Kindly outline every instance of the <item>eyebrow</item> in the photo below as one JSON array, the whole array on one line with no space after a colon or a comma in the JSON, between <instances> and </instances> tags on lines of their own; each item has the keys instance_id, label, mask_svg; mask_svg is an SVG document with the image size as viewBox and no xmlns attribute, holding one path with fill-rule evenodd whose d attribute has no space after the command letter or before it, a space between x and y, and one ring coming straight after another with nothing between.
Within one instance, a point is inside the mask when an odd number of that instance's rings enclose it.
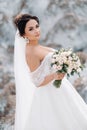
<instances>
[{"instance_id":1,"label":"eyebrow","mask_svg":"<svg viewBox=\"0 0 87 130\"><path fill-rule=\"evenodd\" d=\"M33 26L29 26L31 27L27 27L29 28L33 28ZM38 25L40 24L36 24L36 26Z\"/></svg>"},{"instance_id":2,"label":"eyebrow","mask_svg":"<svg viewBox=\"0 0 87 130\"><path fill-rule=\"evenodd\" d=\"M31 27L27 27L29 28L33 28L32 25Z\"/></svg>"}]
</instances>

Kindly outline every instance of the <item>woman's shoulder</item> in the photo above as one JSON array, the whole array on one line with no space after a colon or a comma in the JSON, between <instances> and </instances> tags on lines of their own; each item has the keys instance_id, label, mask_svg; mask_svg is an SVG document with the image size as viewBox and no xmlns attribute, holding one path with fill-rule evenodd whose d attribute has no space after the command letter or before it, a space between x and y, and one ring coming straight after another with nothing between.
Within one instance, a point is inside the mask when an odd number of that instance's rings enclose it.
<instances>
[{"instance_id":1,"label":"woman's shoulder","mask_svg":"<svg viewBox=\"0 0 87 130\"><path fill-rule=\"evenodd\" d=\"M39 53L37 54L44 54L46 57L46 53L47 54L50 52L54 52L56 50L54 49L46 46L40 45L39 45L37 49L36 47L37 51L35 51Z\"/></svg>"},{"instance_id":2,"label":"woman's shoulder","mask_svg":"<svg viewBox=\"0 0 87 130\"><path fill-rule=\"evenodd\" d=\"M37 47L35 53L36 51L36 56L37 54L39 58L43 60L46 55L48 55L49 52L53 52L55 50L52 48L41 45L39 45L38 48Z\"/></svg>"}]
</instances>

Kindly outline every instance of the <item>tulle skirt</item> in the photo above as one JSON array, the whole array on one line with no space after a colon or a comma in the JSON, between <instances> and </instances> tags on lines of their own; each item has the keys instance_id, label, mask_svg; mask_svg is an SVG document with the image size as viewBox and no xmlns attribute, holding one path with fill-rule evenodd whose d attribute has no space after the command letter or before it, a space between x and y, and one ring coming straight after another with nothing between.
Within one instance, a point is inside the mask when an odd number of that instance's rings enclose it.
<instances>
[{"instance_id":1,"label":"tulle skirt","mask_svg":"<svg viewBox=\"0 0 87 130\"><path fill-rule=\"evenodd\" d=\"M32 104L31 111L30 115L26 123L26 127L25 130L87 130L87 106L86 104L78 93L68 80L64 77L63 81L62 79L62 83L59 89L52 85L54 84L52 82L47 85L46 85L42 87L37 88L37 90L36 90Z\"/></svg>"}]
</instances>

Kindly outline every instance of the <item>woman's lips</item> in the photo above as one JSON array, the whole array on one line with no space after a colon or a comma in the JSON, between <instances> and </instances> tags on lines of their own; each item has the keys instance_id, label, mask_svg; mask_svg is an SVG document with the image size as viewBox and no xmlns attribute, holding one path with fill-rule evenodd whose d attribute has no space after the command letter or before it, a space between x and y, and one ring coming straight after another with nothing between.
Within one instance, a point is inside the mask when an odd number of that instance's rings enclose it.
<instances>
[{"instance_id":1,"label":"woman's lips","mask_svg":"<svg viewBox=\"0 0 87 130\"><path fill-rule=\"evenodd\" d=\"M41 34L37 34L36 36L35 34L35 37L39 37L40 35Z\"/></svg>"}]
</instances>

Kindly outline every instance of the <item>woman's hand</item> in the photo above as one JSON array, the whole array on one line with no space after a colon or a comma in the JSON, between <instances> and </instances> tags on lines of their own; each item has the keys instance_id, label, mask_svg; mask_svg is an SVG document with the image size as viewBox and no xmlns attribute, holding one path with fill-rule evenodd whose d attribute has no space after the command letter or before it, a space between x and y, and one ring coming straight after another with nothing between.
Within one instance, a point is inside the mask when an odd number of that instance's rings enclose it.
<instances>
[{"instance_id":1,"label":"woman's hand","mask_svg":"<svg viewBox=\"0 0 87 130\"><path fill-rule=\"evenodd\" d=\"M66 73L54 73L54 79L57 80L62 80L64 78L65 74Z\"/></svg>"},{"instance_id":2,"label":"woman's hand","mask_svg":"<svg viewBox=\"0 0 87 130\"><path fill-rule=\"evenodd\" d=\"M55 73L57 72L53 73L49 75L46 76L44 80L39 86L40 87L41 87L47 84L53 80L62 80L64 78L65 74L66 73Z\"/></svg>"}]
</instances>

